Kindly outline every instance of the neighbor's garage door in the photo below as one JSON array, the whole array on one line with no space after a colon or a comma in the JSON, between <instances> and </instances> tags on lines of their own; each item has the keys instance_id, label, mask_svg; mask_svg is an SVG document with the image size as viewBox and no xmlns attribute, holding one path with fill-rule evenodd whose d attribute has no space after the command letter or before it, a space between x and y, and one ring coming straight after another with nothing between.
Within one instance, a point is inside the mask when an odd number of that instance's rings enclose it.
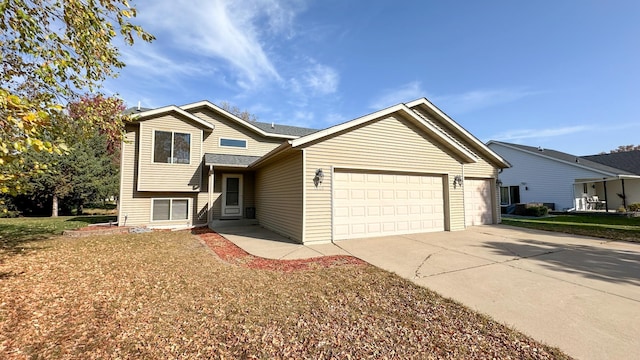
<instances>
[{"instance_id":1,"label":"neighbor's garage door","mask_svg":"<svg viewBox=\"0 0 640 360\"><path fill-rule=\"evenodd\" d=\"M377 173L349 172L335 172L334 177L334 240L434 231L444 231L444 210L442 177Z\"/></svg>"},{"instance_id":2,"label":"neighbor's garage door","mask_svg":"<svg viewBox=\"0 0 640 360\"><path fill-rule=\"evenodd\" d=\"M493 223L493 213L491 197L491 184L490 180L464 179L465 205L465 222L466 226L480 225Z\"/></svg>"}]
</instances>

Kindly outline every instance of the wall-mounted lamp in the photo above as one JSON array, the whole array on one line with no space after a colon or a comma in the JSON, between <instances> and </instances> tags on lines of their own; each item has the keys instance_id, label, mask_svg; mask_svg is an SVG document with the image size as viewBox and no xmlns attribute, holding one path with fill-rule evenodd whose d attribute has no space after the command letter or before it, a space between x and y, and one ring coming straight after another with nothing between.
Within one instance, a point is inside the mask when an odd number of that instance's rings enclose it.
<instances>
[{"instance_id":1,"label":"wall-mounted lamp","mask_svg":"<svg viewBox=\"0 0 640 360\"><path fill-rule=\"evenodd\" d=\"M462 186L463 184L463 177L460 175L456 175L454 178L453 183L454 189L458 187L456 186Z\"/></svg>"},{"instance_id":2,"label":"wall-mounted lamp","mask_svg":"<svg viewBox=\"0 0 640 360\"><path fill-rule=\"evenodd\" d=\"M322 184L324 178L324 174L322 169L317 169L313 180L315 186L317 187L321 184Z\"/></svg>"},{"instance_id":3,"label":"wall-mounted lamp","mask_svg":"<svg viewBox=\"0 0 640 360\"><path fill-rule=\"evenodd\" d=\"M496 181L496 185L497 187L501 187L503 183L500 179L497 179Z\"/></svg>"},{"instance_id":4,"label":"wall-mounted lamp","mask_svg":"<svg viewBox=\"0 0 640 360\"><path fill-rule=\"evenodd\" d=\"M594 185L596 184L592 184L592 189L595 189L596 186Z\"/></svg>"}]
</instances>

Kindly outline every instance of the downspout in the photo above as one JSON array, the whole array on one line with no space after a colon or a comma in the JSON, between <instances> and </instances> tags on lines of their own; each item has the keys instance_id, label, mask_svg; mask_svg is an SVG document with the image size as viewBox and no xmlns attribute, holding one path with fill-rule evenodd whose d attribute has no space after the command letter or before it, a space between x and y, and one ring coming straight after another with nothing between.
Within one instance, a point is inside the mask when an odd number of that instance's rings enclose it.
<instances>
[{"instance_id":1,"label":"downspout","mask_svg":"<svg viewBox=\"0 0 640 360\"><path fill-rule=\"evenodd\" d=\"M462 211L463 209L463 215L464 229L468 228L467 227L466 219L466 198L464 195L464 182L465 178L464 163L462 163L461 166L461 170L462 174L461 174L463 182L460 187L462 192L463 192L462 196L463 202Z\"/></svg>"},{"instance_id":2,"label":"downspout","mask_svg":"<svg viewBox=\"0 0 640 360\"><path fill-rule=\"evenodd\" d=\"M334 205L334 193L335 189L334 187L335 169L333 165L331 165L330 168L331 183L330 184L330 194L331 192L330 199L330 215L331 221L330 225L331 229L331 243L335 245L335 235L334 224L335 226L334 218L335 214Z\"/></svg>"},{"instance_id":3,"label":"downspout","mask_svg":"<svg viewBox=\"0 0 640 360\"><path fill-rule=\"evenodd\" d=\"M607 214L609 211L609 210L607 194L606 180L603 179L604 192L605 200L605 207Z\"/></svg>"},{"instance_id":4,"label":"downspout","mask_svg":"<svg viewBox=\"0 0 640 360\"><path fill-rule=\"evenodd\" d=\"M622 194L623 206L626 210L627 209L626 198L624 182L624 179L621 179L622 190Z\"/></svg>"},{"instance_id":5,"label":"downspout","mask_svg":"<svg viewBox=\"0 0 640 360\"><path fill-rule=\"evenodd\" d=\"M578 203L576 195L576 188L575 179L574 182L572 186L573 194L573 196L574 210L578 211Z\"/></svg>"},{"instance_id":6,"label":"downspout","mask_svg":"<svg viewBox=\"0 0 640 360\"><path fill-rule=\"evenodd\" d=\"M214 184L215 178L214 169L213 165L209 165L208 189L208 224L209 222L210 224L213 219L213 203L212 205L213 198Z\"/></svg>"}]
</instances>

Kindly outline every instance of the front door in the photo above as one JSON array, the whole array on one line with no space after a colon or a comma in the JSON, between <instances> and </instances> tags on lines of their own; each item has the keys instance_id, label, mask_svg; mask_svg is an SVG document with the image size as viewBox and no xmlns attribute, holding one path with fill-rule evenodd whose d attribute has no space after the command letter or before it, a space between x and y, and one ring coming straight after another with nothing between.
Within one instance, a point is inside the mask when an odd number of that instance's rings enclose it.
<instances>
[{"instance_id":1,"label":"front door","mask_svg":"<svg viewBox=\"0 0 640 360\"><path fill-rule=\"evenodd\" d=\"M242 181L242 175L236 174L223 174L222 197L222 218L242 218L242 190L243 186Z\"/></svg>"}]
</instances>

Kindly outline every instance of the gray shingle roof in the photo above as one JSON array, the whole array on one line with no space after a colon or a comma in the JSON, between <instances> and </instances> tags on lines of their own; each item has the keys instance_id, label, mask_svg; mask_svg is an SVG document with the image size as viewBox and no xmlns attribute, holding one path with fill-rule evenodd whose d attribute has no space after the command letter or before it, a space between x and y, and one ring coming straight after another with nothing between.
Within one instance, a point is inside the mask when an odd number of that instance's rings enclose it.
<instances>
[{"instance_id":1,"label":"gray shingle roof","mask_svg":"<svg viewBox=\"0 0 640 360\"><path fill-rule=\"evenodd\" d=\"M640 150L636 150L634 151L624 152L604 154L585 156L582 158L608 166L623 170L631 174L640 175Z\"/></svg>"},{"instance_id":2,"label":"gray shingle roof","mask_svg":"<svg viewBox=\"0 0 640 360\"><path fill-rule=\"evenodd\" d=\"M318 131L318 129L305 128L285 125L274 124L273 128L271 123L257 122L250 122L250 124L257 127L263 131L274 134L294 136L301 137Z\"/></svg>"},{"instance_id":3,"label":"gray shingle roof","mask_svg":"<svg viewBox=\"0 0 640 360\"><path fill-rule=\"evenodd\" d=\"M259 156L236 155L205 153L205 165L223 165L238 167L246 167L260 158Z\"/></svg>"},{"instance_id":4,"label":"gray shingle roof","mask_svg":"<svg viewBox=\"0 0 640 360\"><path fill-rule=\"evenodd\" d=\"M567 162L578 163L583 166L589 167L593 169L618 175L624 174L628 174L628 172L622 170L622 169L610 166L597 162L591 160L586 157L582 157L554 150L537 147L523 145L496 141L491 141L492 143L501 144L534 153L538 153L542 155Z\"/></svg>"},{"instance_id":5,"label":"gray shingle roof","mask_svg":"<svg viewBox=\"0 0 640 360\"><path fill-rule=\"evenodd\" d=\"M124 114L127 115L137 114L138 113L150 110L152 110L153 109L147 108L142 108L142 107L138 109L137 107L130 107L123 111Z\"/></svg>"}]
</instances>

